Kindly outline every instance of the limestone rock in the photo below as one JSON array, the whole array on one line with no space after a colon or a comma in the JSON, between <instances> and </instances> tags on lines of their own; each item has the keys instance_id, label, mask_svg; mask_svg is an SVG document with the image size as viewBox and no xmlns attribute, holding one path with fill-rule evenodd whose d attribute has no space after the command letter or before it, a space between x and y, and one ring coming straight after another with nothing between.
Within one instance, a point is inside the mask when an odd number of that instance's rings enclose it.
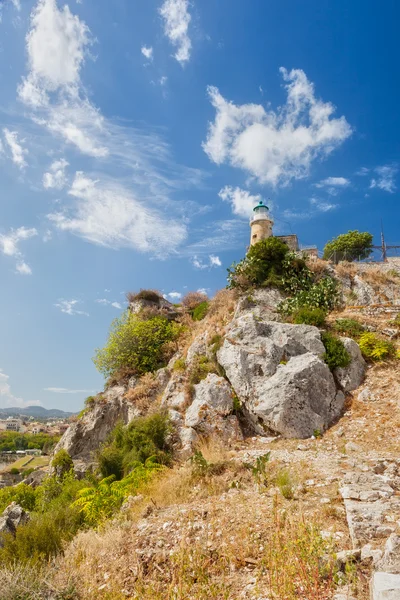
<instances>
[{"instance_id":1,"label":"limestone rock","mask_svg":"<svg viewBox=\"0 0 400 600\"><path fill-rule=\"evenodd\" d=\"M205 331L195 338L189 348L187 352L186 359L186 364L189 365L191 364L196 356L204 355L209 356L208 339L208 333L209 332Z\"/></svg>"},{"instance_id":2,"label":"limestone rock","mask_svg":"<svg viewBox=\"0 0 400 600\"><path fill-rule=\"evenodd\" d=\"M215 374L209 374L206 379L194 386L193 402L186 411L185 422L185 426L193 428L198 434L205 435L213 435L226 440L242 439L242 436L237 417L231 414L233 409L233 404L232 391L225 379Z\"/></svg>"},{"instance_id":3,"label":"limestone rock","mask_svg":"<svg viewBox=\"0 0 400 600\"><path fill-rule=\"evenodd\" d=\"M29 513L26 511L19 505L15 502L12 502L4 511L0 517L0 547L2 547L2 534L10 534L15 535L18 526L22 525L28 522L30 518Z\"/></svg>"},{"instance_id":4,"label":"limestone rock","mask_svg":"<svg viewBox=\"0 0 400 600\"><path fill-rule=\"evenodd\" d=\"M351 338L341 338L346 349L349 353L351 357L351 363L346 368L337 368L333 371L337 380L344 392L349 392L354 390L360 386L363 381L367 366L365 361L362 356L360 349L357 343Z\"/></svg>"},{"instance_id":5,"label":"limestone rock","mask_svg":"<svg viewBox=\"0 0 400 600\"><path fill-rule=\"evenodd\" d=\"M383 571L390 573L400 574L400 536L395 533L392 533L387 540L385 546L384 553L382 559L378 562L377 567L378 570Z\"/></svg>"},{"instance_id":6,"label":"limestone rock","mask_svg":"<svg viewBox=\"0 0 400 600\"><path fill-rule=\"evenodd\" d=\"M371 600L399 600L400 596L400 575L383 572L375 572L372 578L370 587L371 589Z\"/></svg>"},{"instance_id":7,"label":"limestone rock","mask_svg":"<svg viewBox=\"0 0 400 600\"><path fill-rule=\"evenodd\" d=\"M284 299L280 292L276 289L270 288L261 288L252 291L251 293L242 296L239 300L235 311L234 318L237 318L243 314L250 311L258 318L271 321L280 321L281 317L277 311L278 304Z\"/></svg>"},{"instance_id":8,"label":"limestone rock","mask_svg":"<svg viewBox=\"0 0 400 600\"><path fill-rule=\"evenodd\" d=\"M139 411L124 399L125 389L122 385L111 388L105 392L104 399L96 403L93 408L85 414L77 421L70 426L56 446L54 454L61 449L65 449L73 459L90 459L92 453L95 452L106 439L116 425L118 421L122 421L126 424L130 422L134 417L140 415Z\"/></svg>"},{"instance_id":9,"label":"limestone rock","mask_svg":"<svg viewBox=\"0 0 400 600\"><path fill-rule=\"evenodd\" d=\"M175 373L171 378L168 383L165 389L161 399L161 405L170 408L177 410L182 410L185 404L184 383L184 376L179 373Z\"/></svg>"},{"instance_id":10,"label":"limestone rock","mask_svg":"<svg viewBox=\"0 0 400 600\"><path fill-rule=\"evenodd\" d=\"M196 443L199 439L199 437L195 430L191 427L187 427L183 426L178 430L178 434L181 444L180 455L184 457L191 454Z\"/></svg>"}]
</instances>

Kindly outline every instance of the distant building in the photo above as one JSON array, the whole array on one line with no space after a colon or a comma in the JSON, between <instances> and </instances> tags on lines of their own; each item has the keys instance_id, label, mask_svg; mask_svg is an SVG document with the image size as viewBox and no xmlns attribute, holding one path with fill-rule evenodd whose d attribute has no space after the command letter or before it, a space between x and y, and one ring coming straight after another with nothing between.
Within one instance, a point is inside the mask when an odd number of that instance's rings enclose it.
<instances>
[{"instance_id":1,"label":"distant building","mask_svg":"<svg viewBox=\"0 0 400 600\"><path fill-rule=\"evenodd\" d=\"M20 432L22 430L23 426L22 420L20 419L9 417L5 422L5 430L8 431Z\"/></svg>"}]
</instances>

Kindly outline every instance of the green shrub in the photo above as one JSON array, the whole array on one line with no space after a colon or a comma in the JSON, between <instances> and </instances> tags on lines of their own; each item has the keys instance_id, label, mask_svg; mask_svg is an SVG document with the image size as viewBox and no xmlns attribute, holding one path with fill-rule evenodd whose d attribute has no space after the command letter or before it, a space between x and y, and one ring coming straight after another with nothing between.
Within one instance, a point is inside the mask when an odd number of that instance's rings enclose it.
<instances>
[{"instance_id":1,"label":"green shrub","mask_svg":"<svg viewBox=\"0 0 400 600\"><path fill-rule=\"evenodd\" d=\"M114 446L105 446L98 454L98 463L99 469L103 478L107 478L113 475L117 481L123 478L124 470L123 462L124 458L122 451L118 448Z\"/></svg>"},{"instance_id":2,"label":"green shrub","mask_svg":"<svg viewBox=\"0 0 400 600\"><path fill-rule=\"evenodd\" d=\"M176 371L185 371L186 367L186 364L185 359L181 358L178 358L175 362L173 366L173 370Z\"/></svg>"},{"instance_id":3,"label":"green shrub","mask_svg":"<svg viewBox=\"0 0 400 600\"><path fill-rule=\"evenodd\" d=\"M195 357L190 367L188 375L188 383L191 385L195 385L199 383L206 378L209 373L217 373L217 365L213 362L209 360L207 356L203 355L200 355Z\"/></svg>"},{"instance_id":4,"label":"green shrub","mask_svg":"<svg viewBox=\"0 0 400 600\"><path fill-rule=\"evenodd\" d=\"M281 469L277 474L275 478L275 484L279 489L281 493L284 498L290 500L294 498L296 486L290 471L286 469Z\"/></svg>"},{"instance_id":5,"label":"green shrub","mask_svg":"<svg viewBox=\"0 0 400 600\"><path fill-rule=\"evenodd\" d=\"M321 308L316 308L302 307L293 313L293 322L296 324L301 324L312 325L318 327L324 326L326 316L326 312Z\"/></svg>"},{"instance_id":6,"label":"green shrub","mask_svg":"<svg viewBox=\"0 0 400 600\"><path fill-rule=\"evenodd\" d=\"M6 487L0 489L0 514L4 511L6 507L10 505L14 501L21 505L26 510L31 511L35 508L36 500L36 490L30 486L23 483L21 483L15 486Z\"/></svg>"},{"instance_id":7,"label":"green shrub","mask_svg":"<svg viewBox=\"0 0 400 600\"><path fill-rule=\"evenodd\" d=\"M251 246L245 258L238 263L234 263L228 270L228 287L232 288L247 289L252 286L262 286L275 285L280 282L279 276L283 274L283 262L289 250L288 246L281 240L275 236L261 241Z\"/></svg>"},{"instance_id":8,"label":"green shrub","mask_svg":"<svg viewBox=\"0 0 400 600\"><path fill-rule=\"evenodd\" d=\"M209 302L207 301L203 301L205 302L202 302L193 309L192 313L192 317L194 321L199 321L205 318L209 308Z\"/></svg>"},{"instance_id":9,"label":"green shrub","mask_svg":"<svg viewBox=\"0 0 400 600\"><path fill-rule=\"evenodd\" d=\"M218 351L222 346L224 340L222 335L220 334L216 334L214 335L213 335L209 342L209 345L213 355L216 355Z\"/></svg>"},{"instance_id":10,"label":"green shrub","mask_svg":"<svg viewBox=\"0 0 400 600\"><path fill-rule=\"evenodd\" d=\"M178 337L180 330L180 326L173 322L169 322L165 317L157 316L144 321L127 311L123 315L113 321L107 343L104 348L96 350L94 361L96 367L106 377L121 369L128 368L132 374L139 375L156 370L164 365L169 356L171 350L170 343Z\"/></svg>"},{"instance_id":11,"label":"green shrub","mask_svg":"<svg viewBox=\"0 0 400 600\"><path fill-rule=\"evenodd\" d=\"M326 260L332 260L336 263L343 260L350 261L359 260L363 260L369 257L372 252L373 235L367 232L360 232L356 230L352 230L347 233L339 235L325 245L323 257Z\"/></svg>"},{"instance_id":12,"label":"green shrub","mask_svg":"<svg viewBox=\"0 0 400 600\"><path fill-rule=\"evenodd\" d=\"M54 469L58 477L62 477L74 468L74 465L71 457L65 449L60 449L55 455L51 463L52 468Z\"/></svg>"},{"instance_id":13,"label":"green shrub","mask_svg":"<svg viewBox=\"0 0 400 600\"><path fill-rule=\"evenodd\" d=\"M334 330L340 333L356 339L366 330L357 320L349 318L343 319L337 319L333 325Z\"/></svg>"},{"instance_id":14,"label":"green shrub","mask_svg":"<svg viewBox=\"0 0 400 600\"><path fill-rule=\"evenodd\" d=\"M125 498L129 495L136 494L142 485L146 483L157 473L164 467L151 460L147 460L145 464L139 463L136 464L129 475L120 481L116 481L113 475L102 480L94 487L85 488L79 491L78 497L72 505L72 508L78 509L83 515L86 523L91 526L96 526L114 514L121 506Z\"/></svg>"},{"instance_id":15,"label":"green shrub","mask_svg":"<svg viewBox=\"0 0 400 600\"><path fill-rule=\"evenodd\" d=\"M349 353L346 349L342 341L338 338L327 332L323 332L321 336L326 351L323 358L328 366L332 370L338 367L344 368L348 366L351 361L351 357Z\"/></svg>"},{"instance_id":16,"label":"green shrub","mask_svg":"<svg viewBox=\"0 0 400 600\"><path fill-rule=\"evenodd\" d=\"M12 467L9 472L10 472L10 474L14 475L18 475L20 474L20 470L18 468L14 467Z\"/></svg>"},{"instance_id":17,"label":"green shrub","mask_svg":"<svg viewBox=\"0 0 400 600\"><path fill-rule=\"evenodd\" d=\"M359 344L361 351L365 358L377 361L393 358L396 356L396 348L393 343L382 339L372 333L364 332L359 339Z\"/></svg>"},{"instance_id":18,"label":"green shrub","mask_svg":"<svg viewBox=\"0 0 400 600\"><path fill-rule=\"evenodd\" d=\"M294 296L283 301L279 304L278 309L283 315L290 315L301 307L316 308L320 308L328 312L337 306L340 296L337 281L330 277L324 277L317 282L312 284L309 288L299 292Z\"/></svg>"}]
</instances>

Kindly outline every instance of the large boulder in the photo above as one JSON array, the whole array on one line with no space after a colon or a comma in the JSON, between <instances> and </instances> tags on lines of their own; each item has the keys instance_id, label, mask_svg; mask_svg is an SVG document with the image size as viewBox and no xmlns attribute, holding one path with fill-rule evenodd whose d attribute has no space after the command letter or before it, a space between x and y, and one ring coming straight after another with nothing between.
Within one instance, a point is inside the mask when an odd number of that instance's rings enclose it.
<instances>
[{"instance_id":1,"label":"large boulder","mask_svg":"<svg viewBox=\"0 0 400 600\"><path fill-rule=\"evenodd\" d=\"M194 386L193 401L186 412L185 419L185 427L194 429L196 433L205 436L214 436L226 441L242 439L242 433L236 416L232 414L233 408L233 393L231 388L225 379L215 374L209 374L205 379L198 384Z\"/></svg>"},{"instance_id":2,"label":"large boulder","mask_svg":"<svg viewBox=\"0 0 400 600\"><path fill-rule=\"evenodd\" d=\"M223 366L230 382L239 398L244 402L258 396L258 391L266 379L274 375L279 365L286 362L296 356L310 352L321 358L325 351L320 335L319 330L315 327L304 325L293 325L282 323L262 320L258 318L251 312L247 312L233 322L225 338L224 344L217 354L219 364Z\"/></svg>"},{"instance_id":3,"label":"large boulder","mask_svg":"<svg viewBox=\"0 0 400 600\"><path fill-rule=\"evenodd\" d=\"M0 517L0 548L3 545L2 540L3 535L7 534L11 534L15 536L16 532L18 526L22 525L28 522L30 517L28 512L15 502L12 502L4 511Z\"/></svg>"},{"instance_id":4,"label":"large boulder","mask_svg":"<svg viewBox=\"0 0 400 600\"><path fill-rule=\"evenodd\" d=\"M344 345L351 357L351 361L348 367L342 368L335 368L334 373L337 381L345 393L346 392L350 392L358 388L363 382L367 366L366 362L363 358L358 344L353 340L349 338L341 338Z\"/></svg>"},{"instance_id":5,"label":"large boulder","mask_svg":"<svg viewBox=\"0 0 400 600\"><path fill-rule=\"evenodd\" d=\"M289 438L306 438L312 436L316 430L323 432L328 426L341 412L345 398L343 393L337 390L332 374L326 364L319 358L310 352L292 358L286 365L281 365L273 376L265 379L259 383L252 399L246 402L246 407L250 414L269 429Z\"/></svg>"},{"instance_id":6,"label":"large boulder","mask_svg":"<svg viewBox=\"0 0 400 600\"><path fill-rule=\"evenodd\" d=\"M224 368L227 376L247 415L256 427L271 430L284 436L304 438L309 437L317 430L324 431L340 413L344 403L344 393L338 390L333 376L326 364L322 360L325 350L319 331L316 327L304 325L294 325L265 320L249 311L242 314L232 322L222 347L217 354L218 361Z\"/></svg>"}]
</instances>

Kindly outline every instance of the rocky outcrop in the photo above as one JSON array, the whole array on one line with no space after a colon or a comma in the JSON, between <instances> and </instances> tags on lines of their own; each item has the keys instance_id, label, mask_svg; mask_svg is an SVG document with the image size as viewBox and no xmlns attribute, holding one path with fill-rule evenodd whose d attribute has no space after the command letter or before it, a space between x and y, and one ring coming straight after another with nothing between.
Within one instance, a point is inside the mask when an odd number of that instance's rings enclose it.
<instances>
[{"instance_id":1,"label":"rocky outcrop","mask_svg":"<svg viewBox=\"0 0 400 600\"><path fill-rule=\"evenodd\" d=\"M358 344L353 340L349 338L341 338L346 349L350 355L351 361L348 367L335 369L334 373L336 380L339 384L344 392L351 392L358 388L363 382L367 366L366 362L363 358Z\"/></svg>"},{"instance_id":2,"label":"rocky outcrop","mask_svg":"<svg viewBox=\"0 0 400 600\"><path fill-rule=\"evenodd\" d=\"M209 374L206 379L194 386L193 401L186 411L185 420L185 427L193 428L197 434L209 437L211 435L226 441L238 440L243 438L238 421L236 416L232 414L233 410L233 403L232 390L225 379L215 374Z\"/></svg>"},{"instance_id":3,"label":"rocky outcrop","mask_svg":"<svg viewBox=\"0 0 400 600\"><path fill-rule=\"evenodd\" d=\"M263 320L251 311L246 311L232 322L222 347L217 354L218 362L222 365L233 388L253 423L281 434L286 437L309 438L316 430L323 431L339 415L344 403L344 395L337 387L332 374L322 359L325 350L318 328L310 326L289 324Z\"/></svg>"},{"instance_id":4,"label":"rocky outcrop","mask_svg":"<svg viewBox=\"0 0 400 600\"><path fill-rule=\"evenodd\" d=\"M11 534L15 536L16 532L18 526L22 525L28 522L30 517L28 512L15 502L12 502L4 511L0 517L0 548L3 545L2 540L2 535Z\"/></svg>"},{"instance_id":5,"label":"rocky outcrop","mask_svg":"<svg viewBox=\"0 0 400 600\"><path fill-rule=\"evenodd\" d=\"M131 404L124 399L124 395L127 389L123 386L118 386L108 389L94 407L85 414L77 421L70 426L56 446L54 453L57 453L60 449L65 449L73 459L82 459L89 460L93 452L99 449L100 445L104 442L116 425L119 420L126 424L141 413Z\"/></svg>"}]
</instances>

